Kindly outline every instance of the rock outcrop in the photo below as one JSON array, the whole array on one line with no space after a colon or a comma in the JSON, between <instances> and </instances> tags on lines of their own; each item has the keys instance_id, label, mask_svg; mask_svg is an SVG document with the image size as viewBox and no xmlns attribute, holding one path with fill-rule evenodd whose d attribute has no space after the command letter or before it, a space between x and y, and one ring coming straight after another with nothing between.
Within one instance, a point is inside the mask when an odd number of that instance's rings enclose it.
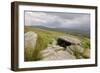
<instances>
[{"instance_id":1,"label":"rock outcrop","mask_svg":"<svg viewBox=\"0 0 100 73\"><path fill-rule=\"evenodd\" d=\"M61 36L56 39L58 40L55 40L51 43L53 44L48 44L48 47L40 52L43 58L41 59L46 60L55 60L70 59L76 59L76 58L80 59L85 57L89 57L89 53L84 51L84 49L85 48L81 47L80 43L81 44L79 39L70 37L65 36L67 37L63 36Z\"/></svg>"},{"instance_id":2,"label":"rock outcrop","mask_svg":"<svg viewBox=\"0 0 100 73\"><path fill-rule=\"evenodd\" d=\"M51 48L50 46L40 52L43 58L42 60L58 60L71 59L75 59L75 56L70 54L68 51L64 51L63 49L64 48L57 45L53 46L51 44Z\"/></svg>"}]
</instances>

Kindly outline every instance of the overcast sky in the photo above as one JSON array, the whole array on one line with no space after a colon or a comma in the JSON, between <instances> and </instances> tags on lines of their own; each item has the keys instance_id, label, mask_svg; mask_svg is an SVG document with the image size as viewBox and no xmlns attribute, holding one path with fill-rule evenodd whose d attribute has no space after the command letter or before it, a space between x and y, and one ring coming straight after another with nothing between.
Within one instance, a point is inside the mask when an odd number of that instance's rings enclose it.
<instances>
[{"instance_id":1,"label":"overcast sky","mask_svg":"<svg viewBox=\"0 0 100 73\"><path fill-rule=\"evenodd\" d=\"M77 28L90 29L90 14L76 13L61 13L47 12L27 12L29 11L25 12L25 26L43 26L51 28Z\"/></svg>"}]
</instances>

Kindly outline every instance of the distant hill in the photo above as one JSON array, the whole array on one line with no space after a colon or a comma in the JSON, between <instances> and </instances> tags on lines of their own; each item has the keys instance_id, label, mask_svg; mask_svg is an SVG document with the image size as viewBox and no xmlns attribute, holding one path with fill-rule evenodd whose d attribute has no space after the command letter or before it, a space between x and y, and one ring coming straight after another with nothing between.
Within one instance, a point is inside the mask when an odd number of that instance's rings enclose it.
<instances>
[{"instance_id":1,"label":"distant hill","mask_svg":"<svg viewBox=\"0 0 100 73\"><path fill-rule=\"evenodd\" d=\"M88 29L76 28L51 28L44 26L29 26L35 28L39 28L52 31L56 31L68 33L72 34L77 35L83 36L90 37L90 30Z\"/></svg>"}]
</instances>

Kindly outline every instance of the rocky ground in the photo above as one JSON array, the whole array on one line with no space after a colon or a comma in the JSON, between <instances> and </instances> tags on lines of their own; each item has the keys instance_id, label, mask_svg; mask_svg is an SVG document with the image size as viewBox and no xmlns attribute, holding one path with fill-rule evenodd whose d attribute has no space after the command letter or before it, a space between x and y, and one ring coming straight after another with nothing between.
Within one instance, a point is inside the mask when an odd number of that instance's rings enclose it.
<instances>
[{"instance_id":1,"label":"rocky ground","mask_svg":"<svg viewBox=\"0 0 100 73\"><path fill-rule=\"evenodd\" d=\"M45 48L39 52L39 56L40 54L42 58L41 60L59 60L70 59L74 59L89 58L90 56L90 49L89 48L85 49L84 48L80 46L80 40L76 38L64 36L58 36L65 41L64 44L62 47L61 45L58 45L57 43L58 41L54 39L53 38L53 42L49 44L48 44L47 48ZM25 35L25 48L28 49L30 48L30 50L25 51L31 53L30 55L34 54L32 52L35 50L32 50L32 48L35 49L34 48L36 44L37 37L38 37L36 33L32 32L27 32ZM66 42L66 41L72 43L68 46L66 44ZM64 46L63 48L63 46L66 45L66 49Z\"/></svg>"},{"instance_id":2,"label":"rocky ground","mask_svg":"<svg viewBox=\"0 0 100 73\"><path fill-rule=\"evenodd\" d=\"M43 57L42 61L43 60L57 60L70 59L75 59L75 56L71 54L66 50L65 51L62 47L58 46L51 46L49 47L48 47L44 50L41 51L41 53Z\"/></svg>"},{"instance_id":3,"label":"rocky ground","mask_svg":"<svg viewBox=\"0 0 100 73\"><path fill-rule=\"evenodd\" d=\"M88 57L89 57L90 52L89 54L89 48L87 52L85 51L84 53L84 48L83 48L80 46L76 45L72 45L68 47L65 49L64 48L57 45L48 45L50 46L45 49L41 51L41 54L43 58L42 60L57 60L70 59L80 59L85 57L83 56Z\"/></svg>"}]
</instances>

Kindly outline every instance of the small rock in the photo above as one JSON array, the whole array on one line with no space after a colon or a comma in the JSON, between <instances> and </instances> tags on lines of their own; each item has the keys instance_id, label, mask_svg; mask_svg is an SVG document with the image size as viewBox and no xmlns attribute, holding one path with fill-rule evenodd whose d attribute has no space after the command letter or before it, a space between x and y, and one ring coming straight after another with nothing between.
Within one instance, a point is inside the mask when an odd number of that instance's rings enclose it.
<instances>
[{"instance_id":1,"label":"small rock","mask_svg":"<svg viewBox=\"0 0 100 73\"><path fill-rule=\"evenodd\" d=\"M90 58L90 49L88 48L84 50L83 56L86 58Z\"/></svg>"}]
</instances>

